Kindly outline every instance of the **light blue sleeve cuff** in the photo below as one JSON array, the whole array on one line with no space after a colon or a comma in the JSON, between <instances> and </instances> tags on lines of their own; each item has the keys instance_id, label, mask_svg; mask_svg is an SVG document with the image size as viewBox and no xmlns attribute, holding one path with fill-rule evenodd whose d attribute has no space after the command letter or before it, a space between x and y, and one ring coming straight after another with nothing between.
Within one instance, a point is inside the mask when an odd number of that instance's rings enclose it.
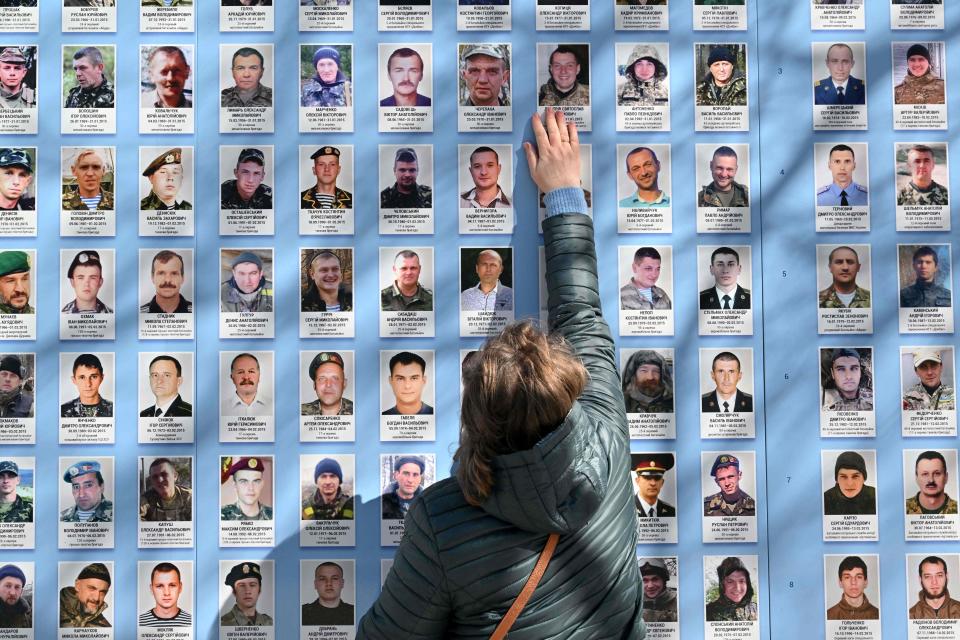
<instances>
[{"instance_id":1,"label":"light blue sleeve cuff","mask_svg":"<svg viewBox=\"0 0 960 640\"><path fill-rule=\"evenodd\" d=\"M582 188L578 187L563 187L551 191L544 196L547 217L562 214L578 214L589 215L588 209Z\"/></svg>"}]
</instances>

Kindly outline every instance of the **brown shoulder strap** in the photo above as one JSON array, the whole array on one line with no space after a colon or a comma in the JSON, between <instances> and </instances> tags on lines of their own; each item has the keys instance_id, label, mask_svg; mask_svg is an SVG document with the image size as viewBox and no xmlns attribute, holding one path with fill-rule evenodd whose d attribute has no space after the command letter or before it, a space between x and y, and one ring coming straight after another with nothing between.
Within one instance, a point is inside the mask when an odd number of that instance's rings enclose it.
<instances>
[{"instance_id":1,"label":"brown shoulder strap","mask_svg":"<svg viewBox=\"0 0 960 640\"><path fill-rule=\"evenodd\" d=\"M524 587L491 636L489 640L503 640L534 592L545 572L559 540L559 534L550 534L537 562Z\"/></svg>"}]
</instances>

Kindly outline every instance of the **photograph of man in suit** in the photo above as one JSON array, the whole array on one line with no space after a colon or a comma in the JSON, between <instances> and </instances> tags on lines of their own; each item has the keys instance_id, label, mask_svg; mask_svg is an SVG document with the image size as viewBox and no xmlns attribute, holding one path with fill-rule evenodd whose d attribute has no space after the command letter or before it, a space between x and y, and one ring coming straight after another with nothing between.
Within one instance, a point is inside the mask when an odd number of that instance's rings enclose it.
<instances>
[{"instance_id":1,"label":"photograph of man in suit","mask_svg":"<svg viewBox=\"0 0 960 640\"><path fill-rule=\"evenodd\" d=\"M182 399L179 389L183 381L181 364L175 357L168 355L157 355L150 363L148 370L148 377L151 391L155 396L155 404L140 411L140 417L192 417L192 405Z\"/></svg>"},{"instance_id":2,"label":"photograph of man in suit","mask_svg":"<svg viewBox=\"0 0 960 640\"><path fill-rule=\"evenodd\" d=\"M737 385L742 378L741 364L739 359L733 352L725 351L714 356L710 375L716 386L714 390L703 395L701 411L704 413L753 412L753 395L740 390Z\"/></svg>"},{"instance_id":3,"label":"photograph of man in suit","mask_svg":"<svg viewBox=\"0 0 960 640\"><path fill-rule=\"evenodd\" d=\"M751 294L750 290L741 286L737 281L742 269L738 252L732 248L723 246L716 249L712 252L710 260L709 271L714 280L714 286L699 292L699 309L751 309Z\"/></svg>"}]
</instances>

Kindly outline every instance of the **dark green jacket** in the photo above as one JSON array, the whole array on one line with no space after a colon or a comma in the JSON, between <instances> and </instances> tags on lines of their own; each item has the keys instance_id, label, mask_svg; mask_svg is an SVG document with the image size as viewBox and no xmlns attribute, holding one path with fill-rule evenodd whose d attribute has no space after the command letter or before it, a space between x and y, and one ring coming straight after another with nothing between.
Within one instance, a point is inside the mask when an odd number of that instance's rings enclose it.
<instances>
[{"instance_id":1,"label":"dark green jacket","mask_svg":"<svg viewBox=\"0 0 960 640\"><path fill-rule=\"evenodd\" d=\"M510 640L575 639L579 640L638 639L645 637L641 615L642 593L636 555L636 516L628 470L630 462L627 423L611 334L601 317L592 221L581 214L549 217L543 222L551 328L565 337L589 371L589 383L563 422L531 449L495 457L492 461L495 477L493 493L480 508L468 505L455 477L436 482L414 501L405 521L405 533L378 600L360 622L357 640L488 638L525 583L550 533L559 533L561 538L543 579L510 631Z\"/></svg>"}]
</instances>

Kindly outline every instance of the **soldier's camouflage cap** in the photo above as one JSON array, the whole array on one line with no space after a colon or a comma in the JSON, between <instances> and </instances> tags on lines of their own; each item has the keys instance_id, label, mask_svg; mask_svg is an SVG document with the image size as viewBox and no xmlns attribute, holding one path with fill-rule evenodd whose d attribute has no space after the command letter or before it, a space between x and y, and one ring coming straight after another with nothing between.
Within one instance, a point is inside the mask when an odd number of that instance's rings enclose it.
<instances>
[{"instance_id":1,"label":"soldier's camouflage cap","mask_svg":"<svg viewBox=\"0 0 960 640\"><path fill-rule=\"evenodd\" d=\"M395 156L395 162L418 162L418 158L415 149L408 147L402 147L397 150Z\"/></svg>"},{"instance_id":2,"label":"soldier's camouflage cap","mask_svg":"<svg viewBox=\"0 0 960 640\"><path fill-rule=\"evenodd\" d=\"M462 60L465 61L476 55L483 55L501 60L505 58L504 52L498 47L486 43L470 46L465 50L462 56Z\"/></svg>"},{"instance_id":3,"label":"soldier's camouflage cap","mask_svg":"<svg viewBox=\"0 0 960 640\"><path fill-rule=\"evenodd\" d=\"M72 483L73 479L82 475L93 473L97 473L101 471L101 466L99 462L95 461L82 461L68 467L63 476L64 482L68 483Z\"/></svg>"},{"instance_id":4,"label":"soldier's camouflage cap","mask_svg":"<svg viewBox=\"0 0 960 640\"><path fill-rule=\"evenodd\" d=\"M3 276L16 273L28 272L31 270L28 253L21 251L15 251L6 251L0 252L0 276Z\"/></svg>"},{"instance_id":5,"label":"soldier's camouflage cap","mask_svg":"<svg viewBox=\"0 0 960 640\"><path fill-rule=\"evenodd\" d=\"M711 468L710 475L715 477L718 469L724 467L733 466L740 470L740 462L738 458L730 454L722 454L717 456Z\"/></svg>"},{"instance_id":6,"label":"soldier's camouflage cap","mask_svg":"<svg viewBox=\"0 0 960 640\"><path fill-rule=\"evenodd\" d=\"M29 153L24 149L20 148L4 148L0 150L0 167L15 166L22 166L32 174L34 170L33 167L33 160Z\"/></svg>"},{"instance_id":7,"label":"soldier's camouflage cap","mask_svg":"<svg viewBox=\"0 0 960 640\"><path fill-rule=\"evenodd\" d=\"M68 279L72 278L75 268L79 266L96 266L102 269L99 253L93 250L86 250L78 253L73 259L68 269L67 275Z\"/></svg>"},{"instance_id":8,"label":"soldier's camouflage cap","mask_svg":"<svg viewBox=\"0 0 960 640\"><path fill-rule=\"evenodd\" d=\"M942 358L939 351L934 349L918 349L913 356L913 365L915 369L924 362L931 361L938 364L942 364Z\"/></svg>"},{"instance_id":9,"label":"soldier's camouflage cap","mask_svg":"<svg viewBox=\"0 0 960 640\"><path fill-rule=\"evenodd\" d=\"M225 578L224 584L232 588L237 581L249 578L255 578L262 584L262 576L259 564L252 562L245 562L233 566Z\"/></svg>"},{"instance_id":10,"label":"soldier's camouflage cap","mask_svg":"<svg viewBox=\"0 0 960 640\"><path fill-rule=\"evenodd\" d=\"M26 58L22 50L18 47L4 47L0 53L0 63L26 64Z\"/></svg>"},{"instance_id":11,"label":"soldier's camouflage cap","mask_svg":"<svg viewBox=\"0 0 960 640\"><path fill-rule=\"evenodd\" d=\"M106 582L109 586L111 583L111 578L109 570L105 564L97 562L89 564L83 568L77 577L77 580L90 579L98 579Z\"/></svg>"},{"instance_id":12,"label":"soldier's camouflage cap","mask_svg":"<svg viewBox=\"0 0 960 640\"><path fill-rule=\"evenodd\" d=\"M262 166L265 164L264 155L260 149L252 148L245 148L240 151L237 162L237 164L253 160Z\"/></svg>"},{"instance_id":13,"label":"soldier's camouflage cap","mask_svg":"<svg viewBox=\"0 0 960 640\"><path fill-rule=\"evenodd\" d=\"M668 470L673 468L675 463L674 455L669 453L655 453L651 454L646 454L632 455L633 469L639 476L648 477L661 477Z\"/></svg>"},{"instance_id":14,"label":"soldier's camouflage cap","mask_svg":"<svg viewBox=\"0 0 960 640\"><path fill-rule=\"evenodd\" d=\"M311 160L314 160L318 157L324 155L331 155L335 156L339 158L341 154L340 150L336 147L330 145L321 147L314 152L310 157Z\"/></svg>"},{"instance_id":15,"label":"soldier's camouflage cap","mask_svg":"<svg viewBox=\"0 0 960 640\"><path fill-rule=\"evenodd\" d=\"M0 473L12 473L15 475L19 476L19 469L18 465L14 462L9 460L0 461Z\"/></svg>"},{"instance_id":16,"label":"soldier's camouflage cap","mask_svg":"<svg viewBox=\"0 0 960 640\"><path fill-rule=\"evenodd\" d=\"M661 558L641 558L639 570L641 575L654 574L660 575L665 581L668 581L670 576L669 572L665 564Z\"/></svg>"},{"instance_id":17,"label":"soldier's camouflage cap","mask_svg":"<svg viewBox=\"0 0 960 640\"><path fill-rule=\"evenodd\" d=\"M142 176L149 177L163 166L169 164L181 164L182 156L182 148L171 148L158 156L144 169Z\"/></svg>"},{"instance_id":18,"label":"soldier's camouflage cap","mask_svg":"<svg viewBox=\"0 0 960 640\"><path fill-rule=\"evenodd\" d=\"M221 459L221 484L224 483L238 471L243 470L250 470L264 472L265 468L262 460L257 457L244 457L234 458L231 456L226 456Z\"/></svg>"},{"instance_id":19,"label":"soldier's camouflage cap","mask_svg":"<svg viewBox=\"0 0 960 640\"><path fill-rule=\"evenodd\" d=\"M315 380L315 375L318 368L325 363L331 362L340 366L341 370L344 370L344 363L342 358L339 353L326 351L318 353L314 358L309 366L308 374L311 381Z\"/></svg>"}]
</instances>

